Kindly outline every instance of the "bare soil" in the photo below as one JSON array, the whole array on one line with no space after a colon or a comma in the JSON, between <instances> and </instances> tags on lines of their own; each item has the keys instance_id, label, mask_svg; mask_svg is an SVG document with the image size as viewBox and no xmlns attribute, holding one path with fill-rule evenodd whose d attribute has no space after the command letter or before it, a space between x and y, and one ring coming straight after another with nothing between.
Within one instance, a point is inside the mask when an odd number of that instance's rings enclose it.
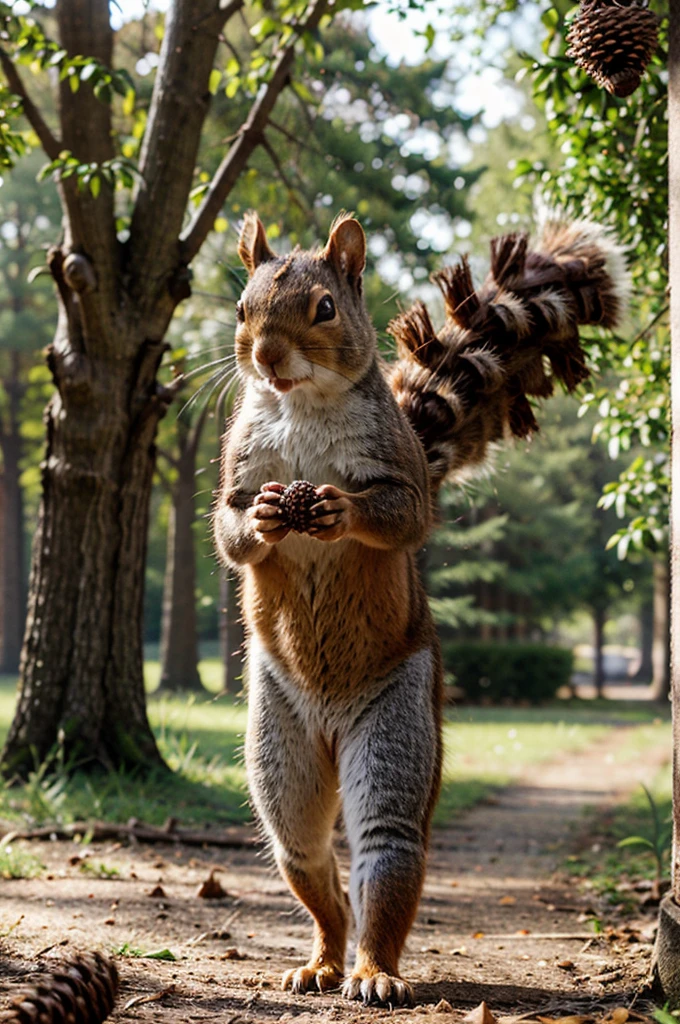
<instances>
[{"instance_id":1,"label":"bare soil","mask_svg":"<svg viewBox=\"0 0 680 1024\"><path fill-rule=\"evenodd\" d=\"M278 989L282 972L307 960L312 926L257 847L250 828L232 830L245 844L237 850L191 849L171 844L155 845L91 844L86 850L72 842L34 842L27 844L47 868L41 878L3 881L0 909L0 1006L71 950L96 947L107 953L127 945L145 953L168 948L178 959L172 962L118 955L122 990L112 1020L183 1024L190 1021L236 1022L310 1020L343 1024L395 1014L408 1020L436 1011L462 1017L483 999L497 1016L523 1014L559 1017L574 1012L602 1016L612 1006L629 1006L648 971L655 916L654 909L617 920L614 908L604 911L596 896L562 870L567 853L588 840L582 810L587 804L604 809L625 796L642 781L649 782L668 757L668 750L652 750L633 762L621 763L614 756L627 737L621 728L605 742L532 770L532 775L433 835L428 877L419 913L402 962L403 973L415 986L417 1007L392 1011L348 1003L337 994L293 996ZM218 900L198 898L197 889L214 868L227 896ZM611 928L596 937L587 918L605 913ZM130 999L166 991L162 999L123 1009Z\"/></svg>"}]
</instances>

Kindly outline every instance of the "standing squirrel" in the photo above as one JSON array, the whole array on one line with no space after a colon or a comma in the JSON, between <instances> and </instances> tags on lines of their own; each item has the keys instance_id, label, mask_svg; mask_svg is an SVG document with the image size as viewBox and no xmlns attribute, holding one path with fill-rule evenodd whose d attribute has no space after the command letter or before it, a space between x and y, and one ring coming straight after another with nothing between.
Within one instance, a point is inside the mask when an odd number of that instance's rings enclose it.
<instances>
[{"instance_id":1,"label":"standing squirrel","mask_svg":"<svg viewBox=\"0 0 680 1024\"><path fill-rule=\"evenodd\" d=\"M625 269L620 253L598 228L586 223L549 225L538 251L530 251L525 235L512 235L492 243L492 271L479 294L473 287L467 261L436 276L444 295L448 321L437 334L422 303L391 324L400 359L383 364L361 292L366 240L360 224L348 214L337 217L325 248L276 256L257 215L246 214L238 250L250 278L237 307L236 352L241 384L235 412L225 437L214 514L215 541L221 561L240 570L246 629L249 703L245 758L252 801L283 877L314 918L314 942L309 962L284 974L283 986L297 993L343 987L344 996L370 1003L412 1003L413 989L399 974L399 957L415 916L423 883L431 815L439 792L441 768L442 662L437 638L415 557L432 527L435 495L445 478L458 479L485 460L491 446L512 434L523 438L537 427L527 396L547 396L556 377L570 390L588 374L578 336L578 323L614 324L622 307ZM349 898L357 931L356 961L345 977L345 953L349 914L332 845L332 829L341 808L351 853ZM301 517L292 513L291 494L307 505Z\"/></svg>"}]
</instances>

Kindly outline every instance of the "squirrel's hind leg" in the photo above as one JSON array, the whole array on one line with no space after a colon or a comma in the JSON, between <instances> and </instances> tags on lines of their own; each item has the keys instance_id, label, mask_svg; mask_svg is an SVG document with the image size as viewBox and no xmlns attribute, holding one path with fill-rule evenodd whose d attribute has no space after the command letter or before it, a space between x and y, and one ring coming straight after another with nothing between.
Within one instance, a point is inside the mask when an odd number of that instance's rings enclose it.
<instances>
[{"instance_id":1,"label":"squirrel's hind leg","mask_svg":"<svg viewBox=\"0 0 680 1024\"><path fill-rule=\"evenodd\" d=\"M348 900L341 886L336 859L332 847L332 830L339 808L337 772L326 746L301 713L297 713L280 682L267 666L265 655L251 651L249 662L249 710L245 749L247 773L252 800L282 875L295 895L309 911L314 921L314 938L311 956L306 964L288 971L283 975L282 986L297 993L328 990L339 986L343 978L348 919Z\"/></svg>"},{"instance_id":2,"label":"squirrel's hind leg","mask_svg":"<svg viewBox=\"0 0 680 1024\"><path fill-rule=\"evenodd\" d=\"M341 744L339 764L345 823L351 852L350 896L357 927L357 952L354 968L344 984L343 994L350 999L362 998L365 1003L400 1004L413 1002L413 989L399 974L399 958L416 913L424 878L430 819L439 786L441 756L438 660L435 652L426 649L415 654L394 671L379 694L350 729Z\"/></svg>"}]
</instances>

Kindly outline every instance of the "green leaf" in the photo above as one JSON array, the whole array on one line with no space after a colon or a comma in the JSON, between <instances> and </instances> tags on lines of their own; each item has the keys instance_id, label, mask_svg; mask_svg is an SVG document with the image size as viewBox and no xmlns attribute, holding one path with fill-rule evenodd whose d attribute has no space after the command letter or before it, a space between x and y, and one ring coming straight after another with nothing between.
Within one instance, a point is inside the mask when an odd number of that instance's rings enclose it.
<instances>
[{"instance_id":1,"label":"green leaf","mask_svg":"<svg viewBox=\"0 0 680 1024\"><path fill-rule=\"evenodd\" d=\"M209 90L212 95L216 95L222 80L222 72L217 69L212 69L209 78Z\"/></svg>"},{"instance_id":2,"label":"green leaf","mask_svg":"<svg viewBox=\"0 0 680 1024\"><path fill-rule=\"evenodd\" d=\"M177 961L177 956L172 951L167 948L142 954L143 958L167 961Z\"/></svg>"},{"instance_id":3,"label":"green leaf","mask_svg":"<svg viewBox=\"0 0 680 1024\"><path fill-rule=\"evenodd\" d=\"M131 116L134 111L136 95L134 88L129 88L126 92L122 107L123 113L127 116Z\"/></svg>"},{"instance_id":4,"label":"green leaf","mask_svg":"<svg viewBox=\"0 0 680 1024\"><path fill-rule=\"evenodd\" d=\"M652 850L655 850L654 844L650 840L645 837L639 836L630 836L620 840L616 845L621 848L631 846L642 845Z\"/></svg>"},{"instance_id":5,"label":"green leaf","mask_svg":"<svg viewBox=\"0 0 680 1024\"><path fill-rule=\"evenodd\" d=\"M99 175L95 173L90 180L89 184L91 193L94 198L97 198L100 192L101 186L101 179Z\"/></svg>"}]
</instances>

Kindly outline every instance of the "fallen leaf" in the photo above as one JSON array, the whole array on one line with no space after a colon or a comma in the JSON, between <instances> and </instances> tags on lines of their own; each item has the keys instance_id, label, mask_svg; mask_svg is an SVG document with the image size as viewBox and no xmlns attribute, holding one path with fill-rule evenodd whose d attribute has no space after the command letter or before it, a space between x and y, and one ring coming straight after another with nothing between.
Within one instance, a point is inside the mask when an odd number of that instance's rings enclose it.
<instances>
[{"instance_id":1,"label":"fallen leaf","mask_svg":"<svg viewBox=\"0 0 680 1024\"><path fill-rule=\"evenodd\" d=\"M147 896L153 898L160 898L164 899L167 898L164 890L161 885L157 885L147 893Z\"/></svg>"},{"instance_id":2,"label":"fallen leaf","mask_svg":"<svg viewBox=\"0 0 680 1024\"><path fill-rule=\"evenodd\" d=\"M497 1020L483 1000L479 1005L463 1018L464 1024L497 1024Z\"/></svg>"},{"instance_id":3,"label":"fallen leaf","mask_svg":"<svg viewBox=\"0 0 680 1024\"><path fill-rule=\"evenodd\" d=\"M474 933L473 933L472 937L476 939L480 939L484 937L485 933L482 931L478 931Z\"/></svg>"},{"instance_id":4,"label":"fallen leaf","mask_svg":"<svg viewBox=\"0 0 680 1024\"><path fill-rule=\"evenodd\" d=\"M498 900L498 904L502 906L510 906L516 904L516 897L509 895L507 895L502 897Z\"/></svg>"},{"instance_id":5,"label":"fallen leaf","mask_svg":"<svg viewBox=\"0 0 680 1024\"><path fill-rule=\"evenodd\" d=\"M177 956L172 951L167 948L142 954L143 958L167 961L177 961Z\"/></svg>"},{"instance_id":6,"label":"fallen leaf","mask_svg":"<svg viewBox=\"0 0 680 1024\"><path fill-rule=\"evenodd\" d=\"M159 1001L166 996L175 992L176 986L173 984L166 988L155 993L133 997L123 1007L124 1012L136 1006L143 1004Z\"/></svg>"},{"instance_id":7,"label":"fallen leaf","mask_svg":"<svg viewBox=\"0 0 680 1024\"><path fill-rule=\"evenodd\" d=\"M531 933L529 929L518 929L515 933L515 934L520 936L525 935L530 935Z\"/></svg>"},{"instance_id":8,"label":"fallen leaf","mask_svg":"<svg viewBox=\"0 0 680 1024\"><path fill-rule=\"evenodd\" d=\"M441 999L435 1006L433 1009L433 1012L438 1013L452 1013L453 1009L452 1005L445 999Z\"/></svg>"},{"instance_id":9,"label":"fallen leaf","mask_svg":"<svg viewBox=\"0 0 680 1024\"><path fill-rule=\"evenodd\" d=\"M227 897L228 893L224 889L219 881L215 876L215 871L213 870L208 877L200 886L197 892L197 897L205 899L221 899Z\"/></svg>"},{"instance_id":10,"label":"fallen leaf","mask_svg":"<svg viewBox=\"0 0 680 1024\"><path fill-rule=\"evenodd\" d=\"M573 961L567 959L558 962L556 966L561 969L566 971L570 971L576 969ZM620 1024L617 1021L616 1024Z\"/></svg>"},{"instance_id":11,"label":"fallen leaf","mask_svg":"<svg viewBox=\"0 0 680 1024\"><path fill-rule=\"evenodd\" d=\"M245 955L240 952L236 947L230 947L223 952L220 957L221 960L242 960L246 959Z\"/></svg>"},{"instance_id":12,"label":"fallen leaf","mask_svg":"<svg viewBox=\"0 0 680 1024\"><path fill-rule=\"evenodd\" d=\"M465 957L470 955L469 954L466 946L463 946L450 950L450 955L456 955Z\"/></svg>"},{"instance_id":13,"label":"fallen leaf","mask_svg":"<svg viewBox=\"0 0 680 1024\"><path fill-rule=\"evenodd\" d=\"M616 1007L603 1019L603 1024L626 1024L630 1015L628 1009L624 1007Z\"/></svg>"}]
</instances>

